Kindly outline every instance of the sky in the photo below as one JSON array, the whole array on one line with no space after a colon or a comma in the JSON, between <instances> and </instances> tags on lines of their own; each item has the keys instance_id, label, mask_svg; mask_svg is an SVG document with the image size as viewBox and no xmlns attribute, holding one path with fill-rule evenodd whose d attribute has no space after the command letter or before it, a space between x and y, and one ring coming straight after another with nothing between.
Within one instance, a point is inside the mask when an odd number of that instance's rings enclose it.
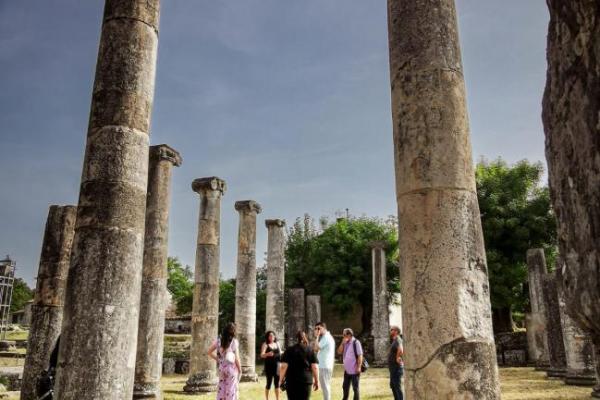
<instances>
[{"instance_id":1,"label":"sky","mask_svg":"<svg viewBox=\"0 0 600 400\"><path fill-rule=\"evenodd\" d=\"M236 267L238 215L233 206L236 200L254 199L264 207L257 224L257 265L263 265L267 239L264 218L284 218L290 224L303 215L334 217L348 207L351 214L385 218L396 213L388 57L386 5L385 0L233 0L223 1L171 0L162 2L155 98L150 143L165 143L180 151L184 164L173 171L168 252L186 264L194 266L199 199L190 186L194 178L219 175L229 185L222 202L221 267L223 277L233 277ZM46 217L51 204L77 204L103 6L102 0L0 0L0 255L9 254L17 263L17 275L34 285ZM545 161L541 109L546 67L545 50L548 16L544 0L457 0L474 158Z\"/></svg>"}]
</instances>

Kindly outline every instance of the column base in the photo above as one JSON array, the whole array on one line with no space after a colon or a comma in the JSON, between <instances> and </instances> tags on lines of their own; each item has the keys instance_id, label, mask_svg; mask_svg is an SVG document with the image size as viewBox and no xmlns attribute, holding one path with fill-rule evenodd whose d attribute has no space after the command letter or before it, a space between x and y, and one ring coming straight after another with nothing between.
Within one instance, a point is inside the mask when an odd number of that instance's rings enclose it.
<instances>
[{"instance_id":1,"label":"column base","mask_svg":"<svg viewBox=\"0 0 600 400\"><path fill-rule=\"evenodd\" d=\"M243 382L257 382L258 380L258 376L255 371L254 369L249 370L251 369L245 370L244 366L243 368L242 366L242 373L240 381Z\"/></svg>"},{"instance_id":2,"label":"column base","mask_svg":"<svg viewBox=\"0 0 600 400\"><path fill-rule=\"evenodd\" d=\"M218 382L217 378L211 373L205 373L199 373L190 375L183 389L185 393L202 393L213 392L217 390Z\"/></svg>"},{"instance_id":3,"label":"column base","mask_svg":"<svg viewBox=\"0 0 600 400\"><path fill-rule=\"evenodd\" d=\"M134 384L133 399L148 399L163 400L162 393L159 386L151 383L146 384Z\"/></svg>"},{"instance_id":4,"label":"column base","mask_svg":"<svg viewBox=\"0 0 600 400\"><path fill-rule=\"evenodd\" d=\"M557 378L564 379L566 375L566 371L567 372L565 368L550 368L546 370L547 379L548 378Z\"/></svg>"},{"instance_id":5,"label":"column base","mask_svg":"<svg viewBox=\"0 0 600 400\"><path fill-rule=\"evenodd\" d=\"M549 368L550 370L550 364L546 363L536 363L535 366L535 370L538 371L547 371Z\"/></svg>"},{"instance_id":6,"label":"column base","mask_svg":"<svg viewBox=\"0 0 600 400\"><path fill-rule=\"evenodd\" d=\"M583 374L575 374L567 372L564 380L566 385L583 386L596 386L596 378L594 374L587 375Z\"/></svg>"}]
</instances>

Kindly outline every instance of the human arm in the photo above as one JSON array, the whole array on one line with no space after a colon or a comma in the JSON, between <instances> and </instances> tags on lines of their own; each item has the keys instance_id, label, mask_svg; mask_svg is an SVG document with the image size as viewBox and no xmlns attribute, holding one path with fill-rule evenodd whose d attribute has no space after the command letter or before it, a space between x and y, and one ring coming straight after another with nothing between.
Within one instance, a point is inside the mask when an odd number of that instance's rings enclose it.
<instances>
[{"instance_id":1,"label":"human arm","mask_svg":"<svg viewBox=\"0 0 600 400\"><path fill-rule=\"evenodd\" d=\"M360 375L362 371L361 372L361 368L363 360L363 356L362 354L357 357L356 373Z\"/></svg>"},{"instance_id":2,"label":"human arm","mask_svg":"<svg viewBox=\"0 0 600 400\"><path fill-rule=\"evenodd\" d=\"M217 343L218 342L214 342L209 348L207 353L208 357L216 361L218 361L218 359L216 355Z\"/></svg>"},{"instance_id":3,"label":"human arm","mask_svg":"<svg viewBox=\"0 0 600 400\"><path fill-rule=\"evenodd\" d=\"M280 363L279 380L279 385L281 386L283 383L285 379L286 373L288 368L288 364L286 362L282 362Z\"/></svg>"},{"instance_id":4,"label":"human arm","mask_svg":"<svg viewBox=\"0 0 600 400\"><path fill-rule=\"evenodd\" d=\"M312 363L311 366L313 381L313 390L315 391L319 389L319 375L318 364L316 363Z\"/></svg>"},{"instance_id":5,"label":"human arm","mask_svg":"<svg viewBox=\"0 0 600 400\"><path fill-rule=\"evenodd\" d=\"M236 345L235 354L236 362L235 360L236 367L238 371L238 375L241 379L242 368L241 367L241 361L240 359L238 345L237 347Z\"/></svg>"},{"instance_id":6,"label":"human arm","mask_svg":"<svg viewBox=\"0 0 600 400\"><path fill-rule=\"evenodd\" d=\"M403 354L403 347L401 343L400 343L397 350L396 355L396 361L400 366L402 358Z\"/></svg>"},{"instance_id":7,"label":"human arm","mask_svg":"<svg viewBox=\"0 0 600 400\"><path fill-rule=\"evenodd\" d=\"M265 359L269 357L273 357L273 353L272 350L269 349L266 343L263 343L261 347L261 351L260 356L261 359ZM267 348L269 351L270 352L267 352Z\"/></svg>"},{"instance_id":8,"label":"human arm","mask_svg":"<svg viewBox=\"0 0 600 400\"><path fill-rule=\"evenodd\" d=\"M342 355L344 350L344 346L346 342L347 344L347 340L345 337L340 344L337 349L337 353L338 355Z\"/></svg>"}]
</instances>

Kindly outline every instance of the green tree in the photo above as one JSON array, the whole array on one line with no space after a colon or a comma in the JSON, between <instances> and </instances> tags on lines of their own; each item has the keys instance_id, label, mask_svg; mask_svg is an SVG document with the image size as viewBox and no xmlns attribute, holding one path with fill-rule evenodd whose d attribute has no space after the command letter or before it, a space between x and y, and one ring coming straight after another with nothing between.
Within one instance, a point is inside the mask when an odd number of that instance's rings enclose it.
<instances>
[{"instance_id":1,"label":"green tree","mask_svg":"<svg viewBox=\"0 0 600 400\"><path fill-rule=\"evenodd\" d=\"M27 302L33 298L34 292L27 284L23 279L19 278L15 278L13 284L13 288L12 301L10 307L10 313L17 311L22 310Z\"/></svg>"},{"instance_id":2,"label":"green tree","mask_svg":"<svg viewBox=\"0 0 600 400\"><path fill-rule=\"evenodd\" d=\"M526 251L531 248L544 248L549 265L553 265L556 254L556 221L552 211L548 187L539 185L544 171L541 163L529 163L526 159L511 166L500 158L492 162L480 161L476 168L477 191L487 255L494 326L496 332L513 331L513 311L521 316L528 304L526 256Z\"/></svg>"},{"instance_id":3,"label":"green tree","mask_svg":"<svg viewBox=\"0 0 600 400\"><path fill-rule=\"evenodd\" d=\"M176 310L179 315L190 313L192 309L193 290L194 286L193 279L193 273L190 266L183 266L177 257L168 257L167 267L168 269L168 278L167 287L176 305Z\"/></svg>"},{"instance_id":4,"label":"green tree","mask_svg":"<svg viewBox=\"0 0 600 400\"><path fill-rule=\"evenodd\" d=\"M338 219L336 223L329 225L321 220L322 231L317 231L311 218L307 214L303 220L297 219L289 231L286 253L286 284L288 288L303 287L308 294L319 294L324 302L331 304L336 311L345 316L351 311L356 304L371 304L372 300L371 284L372 280L371 251L370 242L383 241L387 243L386 249L387 269L390 293L399 293L399 272L396 264L398 243L396 222L392 221L385 222L374 218L352 218ZM362 322L364 331L370 330L372 309L363 306Z\"/></svg>"},{"instance_id":5,"label":"green tree","mask_svg":"<svg viewBox=\"0 0 600 400\"><path fill-rule=\"evenodd\" d=\"M236 281L235 279L231 279L225 280L221 279L219 287L219 318L218 329L220 333L227 323L235 321L235 303Z\"/></svg>"}]
</instances>

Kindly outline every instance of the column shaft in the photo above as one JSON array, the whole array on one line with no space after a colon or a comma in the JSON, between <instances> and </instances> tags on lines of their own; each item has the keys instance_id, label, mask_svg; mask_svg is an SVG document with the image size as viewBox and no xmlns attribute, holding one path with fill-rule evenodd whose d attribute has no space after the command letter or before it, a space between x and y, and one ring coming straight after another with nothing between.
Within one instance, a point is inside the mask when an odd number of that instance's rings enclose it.
<instances>
[{"instance_id":1,"label":"column shaft","mask_svg":"<svg viewBox=\"0 0 600 400\"><path fill-rule=\"evenodd\" d=\"M305 293L304 289L289 289L288 296L288 318L287 341L286 345L289 347L295 344L296 340L296 335L298 331L306 329L305 318Z\"/></svg>"},{"instance_id":2,"label":"column shaft","mask_svg":"<svg viewBox=\"0 0 600 400\"><path fill-rule=\"evenodd\" d=\"M52 205L49 210L42 246L35 295L32 307L32 315L30 328L20 396L21 400L37 400L36 385L43 371L48 369L51 355L57 343L61 330L65 293L77 211L76 206L60 206Z\"/></svg>"},{"instance_id":3,"label":"column shaft","mask_svg":"<svg viewBox=\"0 0 600 400\"><path fill-rule=\"evenodd\" d=\"M548 340L547 332L546 305L544 298L544 280L547 274L547 267L543 249L529 249L527 252L527 260L529 291L531 310L530 325L528 328L532 329L532 336L534 340L534 346L533 351L535 367L539 370L546 370L550 367Z\"/></svg>"},{"instance_id":4,"label":"column shaft","mask_svg":"<svg viewBox=\"0 0 600 400\"><path fill-rule=\"evenodd\" d=\"M266 331L270 330L274 332L281 345L284 346L285 332L285 310L284 299L285 295L284 291L285 285L285 221L277 219L273 220L266 220L265 224L268 230L267 269L266 320Z\"/></svg>"},{"instance_id":5,"label":"column shaft","mask_svg":"<svg viewBox=\"0 0 600 400\"><path fill-rule=\"evenodd\" d=\"M384 247L386 243L376 243L372 245L372 294L373 298L371 328L371 334L373 337L373 364L377 366L387 366L387 358L389 349L390 333L389 312L387 282L386 260Z\"/></svg>"},{"instance_id":6,"label":"column shaft","mask_svg":"<svg viewBox=\"0 0 600 400\"><path fill-rule=\"evenodd\" d=\"M560 309L558 297L556 273L552 272L543 277L543 291L545 307L545 318L548 322L546 325L546 333L548 346L549 362L549 368L546 370L547 376L551 378L564 377L566 373L566 357L562 332L562 328L560 322Z\"/></svg>"},{"instance_id":7,"label":"column shaft","mask_svg":"<svg viewBox=\"0 0 600 400\"><path fill-rule=\"evenodd\" d=\"M404 306L403 314L406 349L406 389L407 397L412 399L441 398L488 400L500 398L495 346L492 330L487 268L472 160L464 81L454 0L388 0L390 66L397 196L399 219L399 253Z\"/></svg>"},{"instance_id":8,"label":"column shaft","mask_svg":"<svg viewBox=\"0 0 600 400\"><path fill-rule=\"evenodd\" d=\"M63 400L131 399L133 391L144 240L150 119L153 101L158 38L159 0L106 0L92 100L74 240L66 296L55 396Z\"/></svg>"},{"instance_id":9,"label":"column shaft","mask_svg":"<svg viewBox=\"0 0 600 400\"><path fill-rule=\"evenodd\" d=\"M306 298L306 332L310 341L315 340L314 328L317 323L321 321L321 296L317 295L307 295Z\"/></svg>"}]
</instances>

